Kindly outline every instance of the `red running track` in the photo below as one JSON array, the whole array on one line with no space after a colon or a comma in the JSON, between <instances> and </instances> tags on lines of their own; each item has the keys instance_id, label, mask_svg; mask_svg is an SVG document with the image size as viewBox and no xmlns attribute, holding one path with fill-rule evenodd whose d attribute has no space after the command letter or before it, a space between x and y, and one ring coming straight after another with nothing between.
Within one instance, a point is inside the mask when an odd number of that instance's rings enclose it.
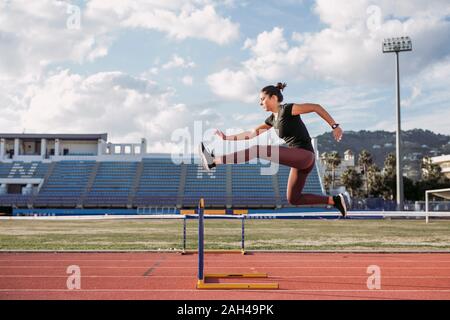
<instances>
[{"instance_id":1,"label":"red running track","mask_svg":"<svg viewBox=\"0 0 450 320\"><path fill-rule=\"evenodd\" d=\"M429 299L450 300L450 253L388 253L254 253L246 255L234 254L205 254L205 273L243 273L262 272L270 274L268 279L221 279L220 282L279 282L280 290L199 290L195 289L197 278L197 254L183 255L175 253L0 253L0 299L107 299L220 300L250 300L351 299ZM73 265L80 266L80 289L68 289L68 267ZM375 284L369 266L379 266L380 276L379 288L369 289L368 284Z\"/></svg>"}]
</instances>

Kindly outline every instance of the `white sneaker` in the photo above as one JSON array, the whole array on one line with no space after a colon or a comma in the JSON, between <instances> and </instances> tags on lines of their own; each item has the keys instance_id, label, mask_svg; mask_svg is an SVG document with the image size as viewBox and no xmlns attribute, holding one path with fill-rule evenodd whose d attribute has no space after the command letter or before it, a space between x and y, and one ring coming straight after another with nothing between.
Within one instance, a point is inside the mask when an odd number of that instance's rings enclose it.
<instances>
[{"instance_id":1,"label":"white sneaker","mask_svg":"<svg viewBox=\"0 0 450 320\"><path fill-rule=\"evenodd\" d=\"M216 167L216 165L214 162L214 153L209 151L204 145L202 141L199 146L199 154L202 164L203 168L208 171L211 171L212 168Z\"/></svg>"},{"instance_id":2,"label":"white sneaker","mask_svg":"<svg viewBox=\"0 0 450 320\"><path fill-rule=\"evenodd\" d=\"M344 197L346 202L347 208L348 211L350 209L352 204L352 200L350 195L346 190L343 194Z\"/></svg>"}]
</instances>

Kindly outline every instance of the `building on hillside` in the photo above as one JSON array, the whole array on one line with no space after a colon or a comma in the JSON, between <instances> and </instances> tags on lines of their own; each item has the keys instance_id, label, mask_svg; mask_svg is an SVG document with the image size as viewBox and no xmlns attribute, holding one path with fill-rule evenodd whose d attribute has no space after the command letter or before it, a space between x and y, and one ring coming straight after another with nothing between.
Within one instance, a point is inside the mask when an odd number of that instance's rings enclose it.
<instances>
[{"instance_id":1,"label":"building on hillside","mask_svg":"<svg viewBox=\"0 0 450 320\"><path fill-rule=\"evenodd\" d=\"M408 164L404 164L403 167L403 176L405 176L410 179L414 181L416 181L420 180L421 176L421 172L420 167L417 166L416 163L412 163Z\"/></svg>"},{"instance_id":2,"label":"building on hillside","mask_svg":"<svg viewBox=\"0 0 450 320\"><path fill-rule=\"evenodd\" d=\"M431 157L432 164L433 163L439 165L441 168L443 176L444 175L448 178L450 178L450 155L440 155L442 156Z\"/></svg>"},{"instance_id":3,"label":"building on hillside","mask_svg":"<svg viewBox=\"0 0 450 320\"><path fill-rule=\"evenodd\" d=\"M335 192L332 191L332 193L336 193L338 190L342 191L342 185L340 181L341 175L349 168L354 168L359 171L355 163L355 158L354 153L350 150L345 150L343 157L341 155L341 163L335 170ZM327 165L322 153L320 155L317 151L317 155L319 156L318 166L320 176L322 180L322 182L326 174L331 174L331 171L327 169Z\"/></svg>"}]
</instances>

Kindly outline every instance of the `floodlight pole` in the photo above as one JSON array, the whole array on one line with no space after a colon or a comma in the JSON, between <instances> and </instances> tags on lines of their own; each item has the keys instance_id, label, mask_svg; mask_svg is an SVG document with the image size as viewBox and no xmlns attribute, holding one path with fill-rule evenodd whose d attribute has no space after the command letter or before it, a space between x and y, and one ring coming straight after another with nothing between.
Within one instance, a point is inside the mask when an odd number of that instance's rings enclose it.
<instances>
[{"instance_id":1,"label":"floodlight pole","mask_svg":"<svg viewBox=\"0 0 450 320\"><path fill-rule=\"evenodd\" d=\"M404 206L404 197L403 182L402 163L401 140L401 124L400 101L400 85L399 62L399 53L400 52L396 51L396 97L397 101L396 116L397 120L396 143L396 188L397 210L403 211Z\"/></svg>"},{"instance_id":2,"label":"floodlight pole","mask_svg":"<svg viewBox=\"0 0 450 320\"><path fill-rule=\"evenodd\" d=\"M397 120L396 141L396 190L397 206L397 210L404 210L404 198L402 165L401 138L401 124L400 101L400 84L399 61L399 52L404 51L412 51L412 45L410 37L402 37L400 38L388 38L383 41L383 53L388 53L395 52L396 56L396 116Z\"/></svg>"}]
</instances>

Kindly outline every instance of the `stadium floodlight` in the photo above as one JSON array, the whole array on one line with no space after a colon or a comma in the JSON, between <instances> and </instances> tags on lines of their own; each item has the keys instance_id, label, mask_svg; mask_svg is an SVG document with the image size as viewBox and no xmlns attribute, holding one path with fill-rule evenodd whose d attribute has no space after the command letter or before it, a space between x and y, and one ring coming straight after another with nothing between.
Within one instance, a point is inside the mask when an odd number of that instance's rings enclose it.
<instances>
[{"instance_id":1,"label":"stadium floodlight","mask_svg":"<svg viewBox=\"0 0 450 320\"><path fill-rule=\"evenodd\" d=\"M404 51L412 51L412 43L410 38L408 37L401 37L399 38L390 38L384 39L383 44L383 53L399 52Z\"/></svg>"},{"instance_id":2,"label":"stadium floodlight","mask_svg":"<svg viewBox=\"0 0 450 320\"><path fill-rule=\"evenodd\" d=\"M406 51L412 51L412 43L410 38L407 35L406 37L388 38L383 41L382 49L383 53L390 53L395 52L396 56L396 92L397 106L396 111L397 121L396 144L396 176L397 210L404 210L403 202L404 204L403 179L402 167L401 136L401 129L400 106L400 88L399 65L399 52Z\"/></svg>"}]
</instances>

